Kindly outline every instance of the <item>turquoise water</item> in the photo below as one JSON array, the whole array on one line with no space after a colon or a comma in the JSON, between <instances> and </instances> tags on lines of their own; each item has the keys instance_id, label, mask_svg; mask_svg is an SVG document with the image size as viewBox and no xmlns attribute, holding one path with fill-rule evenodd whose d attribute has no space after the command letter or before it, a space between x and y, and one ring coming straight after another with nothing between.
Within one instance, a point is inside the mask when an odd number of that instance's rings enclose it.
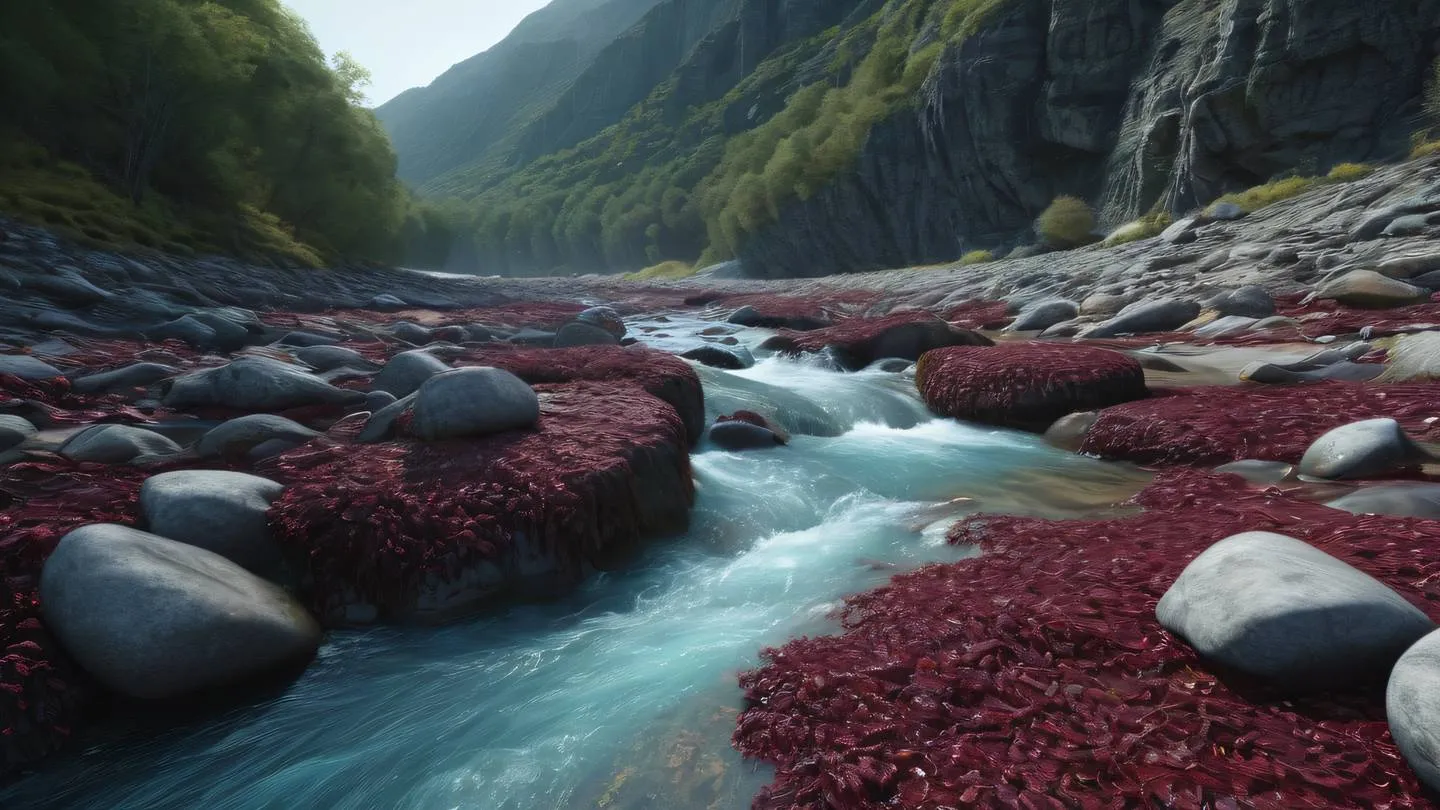
<instances>
[{"instance_id":1,"label":"turquoise water","mask_svg":"<svg viewBox=\"0 0 1440 810\"><path fill-rule=\"evenodd\" d=\"M441 628L402 628L333 633L310 669L281 695L164 730L111 730L0 794L4 808L415 808L744 808L769 775L728 748L740 699L734 675L756 663L759 649L794 636L834 629L827 616L844 595L879 585L898 571L967 554L943 543L944 528L960 513L983 510L1063 516L1117 501L1139 486L1134 473L1047 448L1033 437L930 419L903 374L844 374L770 358L744 372L703 371L712 408L769 395L787 399L777 406L792 428L839 435L797 435L789 447L741 455L701 446L693 459L699 495L690 533L656 545L630 571L596 577L563 602L523 607Z\"/></svg>"}]
</instances>

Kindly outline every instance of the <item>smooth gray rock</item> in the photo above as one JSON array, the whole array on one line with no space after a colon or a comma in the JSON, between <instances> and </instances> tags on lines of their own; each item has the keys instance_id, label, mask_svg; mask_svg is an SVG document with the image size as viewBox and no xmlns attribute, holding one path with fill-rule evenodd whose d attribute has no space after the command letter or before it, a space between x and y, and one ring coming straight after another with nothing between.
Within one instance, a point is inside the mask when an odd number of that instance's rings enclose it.
<instances>
[{"instance_id":1,"label":"smooth gray rock","mask_svg":"<svg viewBox=\"0 0 1440 810\"><path fill-rule=\"evenodd\" d=\"M1408 280L1410 283L1427 290L1433 293L1440 290L1440 270L1435 270L1415 277Z\"/></svg>"},{"instance_id":2,"label":"smooth gray rock","mask_svg":"<svg viewBox=\"0 0 1440 810\"><path fill-rule=\"evenodd\" d=\"M783 328L799 331L809 331L834 325L831 320L825 318L806 316L766 316L752 306L746 305L733 312L727 319L728 323L742 326L777 329Z\"/></svg>"},{"instance_id":3,"label":"smooth gray rock","mask_svg":"<svg viewBox=\"0 0 1440 810\"><path fill-rule=\"evenodd\" d=\"M211 345L223 351L235 351L251 342L251 331L236 317L226 317L222 312L202 311L190 316L211 329L214 335Z\"/></svg>"},{"instance_id":4,"label":"smooth gray rock","mask_svg":"<svg viewBox=\"0 0 1440 810\"><path fill-rule=\"evenodd\" d=\"M1241 316L1257 319L1265 318L1274 314L1276 309L1274 299L1263 287L1252 285L1220 293L1203 302L1204 308L1217 310L1221 316Z\"/></svg>"},{"instance_id":5,"label":"smooth gray rock","mask_svg":"<svg viewBox=\"0 0 1440 810\"><path fill-rule=\"evenodd\" d=\"M1125 334L1139 334L1174 331L1195 319L1201 311L1200 305L1195 302L1171 298L1151 301L1144 301L1128 306L1113 318L1085 332L1082 336L1088 338L1105 338Z\"/></svg>"},{"instance_id":6,"label":"smooth gray rock","mask_svg":"<svg viewBox=\"0 0 1440 810\"><path fill-rule=\"evenodd\" d=\"M375 377L372 384L372 390L390 393L398 398L402 398L418 390L424 382L438 374L448 371L450 367L432 354L423 350L412 350L397 354L390 359Z\"/></svg>"},{"instance_id":7,"label":"smooth gray rock","mask_svg":"<svg viewBox=\"0 0 1440 810\"><path fill-rule=\"evenodd\" d=\"M354 350L342 347L322 345L298 348L290 352L296 359L318 372L325 372L340 368L351 368L359 370L373 370L376 365Z\"/></svg>"},{"instance_id":8,"label":"smooth gray rock","mask_svg":"<svg viewBox=\"0 0 1440 810\"><path fill-rule=\"evenodd\" d=\"M1374 477L1414 466L1427 457L1425 453L1394 419L1381 418L1361 421L1339 427L1324 434L1308 448L1299 465L1299 472L1307 477L1332 480Z\"/></svg>"},{"instance_id":9,"label":"smooth gray rock","mask_svg":"<svg viewBox=\"0 0 1440 810\"><path fill-rule=\"evenodd\" d=\"M627 328L622 318L616 310L607 306L597 306L585 310L576 315L574 319L577 322L600 328L610 333L618 340L625 337Z\"/></svg>"},{"instance_id":10,"label":"smooth gray rock","mask_svg":"<svg viewBox=\"0 0 1440 810\"><path fill-rule=\"evenodd\" d=\"M87 394L106 393L144 387L180 374L180 369L172 366L157 363L141 362L106 372L84 376L73 380L72 389L79 393Z\"/></svg>"},{"instance_id":11,"label":"smooth gray rock","mask_svg":"<svg viewBox=\"0 0 1440 810\"><path fill-rule=\"evenodd\" d=\"M117 525L96 524L67 533L43 567L40 590L45 622L69 654L109 689L137 699L166 699L224 687L309 659L317 650L321 633L316 621L284 591L210 551Z\"/></svg>"},{"instance_id":12,"label":"smooth gray rock","mask_svg":"<svg viewBox=\"0 0 1440 810\"><path fill-rule=\"evenodd\" d=\"M218 406L252 412L275 411L310 405L347 405L363 401L364 394L335 388L318 377L296 366L266 357L246 356L237 359L224 366L186 374L174 379L164 398L164 404L171 408Z\"/></svg>"},{"instance_id":13,"label":"smooth gray rock","mask_svg":"<svg viewBox=\"0 0 1440 810\"><path fill-rule=\"evenodd\" d=\"M392 325L389 329L390 334L400 340L419 346L427 345L432 339L432 330L410 322L402 321Z\"/></svg>"},{"instance_id":14,"label":"smooth gray rock","mask_svg":"<svg viewBox=\"0 0 1440 810\"><path fill-rule=\"evenodd\" d=\"M208 347L218 344L216 331L192 315L187 315L148 330L143 334L151 340L178 340L196 347Z\"/></svg>"},{"instance_id":15,"label":"smooth gray rock","mask_svg":"<svg viewBox=\"0 0 1440 810\"><path fill-rule=\"evenodd\" d=\"M367 394L365 402L365 409L373 413L394 404L398 399L395 395L382 391L374 391Z\"/></svg>"},{"instance_id":16,"label":"smooth gray rock","mask_svg":"<svg viewBox=\"0 0 1440 810\"><path fill-rule=\"evenodd\" d=\"M1294 476L1295 466L1282 462L1248 459L1225 464L1215 468L1216 473L1237 475L1252 483L1264 485L1274 485L1290 479Z\"/></svg>"},{"instance_id":17,"label":"smooth gray rock","mask_svg":"<svg viewBox=\"0 0 1440 810\"><path fill-rule=\"evenodd\" d=\"M301 446L301 443L283 439L271 439L256 445L246 454L247 459L253 462L264 460L284 453Z\"/></svg>"},{"instance_id":18,"label":"smooth gray rock","mask_svg":"<svg viewBox=\"0 0 1440 810\"><path fill-rule=\"evenodd\" d=\"M1316 295L1321 299L1334 300L1354 307L1383 308L1397 307L1419 302L1428 298L1428 292L1420 287L1400 281L1370 270L1354 270L1321 286Z\"/></svg>"},{"instance_id":19,"label":"smooth gray rock","mask_svg":"<svg viewBox=\"0 0 1440 810\"><path fill-rule=\"evenodd\" d=\"M140 489L140 509L149 531L156 535L211 551L261 576L274 576L281 564L281 551L269 533L267 512L272 502L283 493L283 485L263 478L238 472L205 470L184 470L159 474L148 478Z\"/></svg>"},{"instance_id":20,"label":"smooth gray rock","mask_svg":"<svg viewBox=\"0 0 1440 810\"><path fill-rule=\"evenodd\" d=\"M1440 484L1412 482L1400 482L1366 487L1329 502L1327 506L1359 515L1370 514L1440 520Z\"/></svg>"},{"instance_id":21,"label":"smooth gray rock","mask_svg":"<svg viewBox=\"0 0 1440 810\"><path fill-rule=\"evenodd\" d=\"M1079 314L1085 316L1106 317L1115 315L1127 306L1132 300L1130 296L1110 293L1095 293L1084 299L1080 305Z\"/></svg>"},{"instance_id":22,"label":"smooth gray rock","mask_svg":"<svg viewBox=\"0 0 1440 810\"><path fill-rule=\"evenodd\" d=\"M15 376L23 380L43 380L63 376L62 372L53 366L29 355L0 355L0 374Z\"/></svg>"},{"instance_id":23,"label":"smooth gray rock","mask_svg":"<svg viewBox=\"0 0 1440 810\"><path fill-rule=\"evenodd\" d=\"M1258 322L1257 318L1235 315L1221 317L1194 330L1194 334L1201 338L1214 338L1241 333L1252 329Z\"/></svg>"},{"instance_id":24,"label":"smooth gray rock","mask_svg":"<svg viewBox=\"0 0 1440 810\"><path fill-rule=\"evenodd\" d=\"M1191 217L1177 220L1165 229L1160 235L1161 240L1170 244L1188 244L1197 241L1196 229L1200 223L1197 218Z\"/></svg>"},{"instance_id":25,"label":"smooth gray rock","mask_svg":"<svg viewBox=\"0 0 1440 810\"><path fill-rule=\"evenodd\" d=\"M0 452L6 451L23 443L36 434L39 430L27 420L19 416L6 414L0 414Z\"/></svg>"},{"instance_id":26,"label":"smooth gray rock","mask_svg":"<svg viewBox=\"0 0 1440 810\"><path fill-rule=\"evenodd\" d=\"M1232 221L1241 219L1246 216L1246 211L1237 204L1228 202L1221 202L1211 206L1206 213L1209 219L1215 221Z\"/></svg>"},{"instance_id":27,"label":"smooth gray rock","mask_svg":"<svg viewBox=\"0 0 1440 810\"><path fill-rule=\"evenodd\" d=\"M1008 331L1020 332L1027 331L1044 331L1056 325L1076 318L1079 313L1079 307L1075 302L1062 299L1050 299L1026 306L1009 326Z\"/></svg>"},{"instance_id":28,"label":"smooth gray rock","mask_svg":"<svg viewBox=\"0 0 1440 810\"><path fill-rule=\"evenodd\" d=\"M1390 222L1381 234L1388 237L1400 237L1422 235L1429 227L1429 221L1427 215L1415 214L1398 217Z\"/></svg>"},{"instance_id":29,"label":"smooth gray rock","mask_svg":"<svg viewBox=\"0 0 1440 810\"><path fill-rule=\"evenodd\" d=\"M373 410L365 426L355 439L359 443L375 443L394 437L396 420L413 406L418 394L412 393Z\"/></svg>"},{"instance_id":30,"label":"smooth gray rock","mask_svg":"<svg viewBox=\"0 0 1440 810\"><path fill-rule=\"evenodd\" d=\"M1270 679L1295 692L1338 687L1385 673L1406 648L1435 627L1425 614L1378 580L1301 541L1271 532L1248 532L1217 542L1189 564L1158 604L1156 614L1161 624L1190 643L1200 654L1246 672Z\"/></svg>"},{"instance_id":31,"label":"smooth gray rock","mask_svg":"<svg viewBox=\"0 0 1440 810\"><path fill-rule=\"evenodd\" d=\"M572 322L561 328L555 337L554 344L555 348L562 348L593 345L619 345L620 341L612 332L600 327L580 322Z\"/></svg>"},{"instance_id":32,"label":"smooth gray rock","mask_svg":"<svg viewBox=\"0 0 1440 810\"><path fill-rule=\"evenodd\" d=\"M1384 367L1376 364L1362 364L1346 362L1333 363L1299 370L1278 364L1257 362L1247 366L1239 373L1239 379L1243 381L1268 384L1295 384L1334 380L1352 382L1363 382L1375 379L1384 371Z\"/></svg>"},{"instance_id":33,"label":"smooth gray rock","mask_svg":"<svg viewBox=\"0 0 1440 810\"><path fill-rule=\"evenodd\" d=\"M409 304L403 300L391 294L380 294L372 298L369 302L368 307L372 309L381 310L395 310L408 308Z\"/></svg>"},{"instance_id":34,"label":"smooth gray rock","mask_svg":"<svg viewBox=\"0 0 1440 810\"><path fill-rule=\"evenodd\" d=\"M1406 761L1424 783L1433 790L1440 790L1440 633L1432 632L1412 645L1398 660L1392 670L1386 688L1386 712L1390 733Z\"/></svg>"},{"instance_id":35,"label":"smooth gray rock","mask_svg":"<svg viewBox=\"0 0 1440 810\"><path fill-rule=\"evenodd\" d=\"M540 418L539 400L533 389L521 379L508 371L490 367L468 367L445 372L426 381L417 392L410 429L417 438L431 441L457 437L480 436L511 430L533 427Z\"/></svg>"},{"instance_id":36,"label":"smooth gray rock","mask_svg":"<svg viewBox=\"0 0 1440 810\"><path fill-rule=\"evenodd\" d=\"M301 348L329 346L339 342L342 338L337 335L321 334L312 332L297 330L288 333L275 342L282 346Z\"/></svg>"},{"instance_id":37,"label":"smooth gray rock","mask_svg":"<svg viewBox=\"0 0 1440 810\"><path fill-rule=\"evenodd\" d=\"M710 367L732 370L740 370L754 367L755 361L749 349L743 346L726 346L707 343L681 353L679 357L694 360Z\"/></svg>"},{"instance_id":38,"label":"smooth gray rock","mask_svg":"<svg viewBox=\"0 0 1440 810\"><path fill-rule=\"evenodd\" d=\"M61 455L74 461L113 464L127 463L141 456L165 456L179 453L183 449L168 437L152 431L127 425L107 424L92 426L69 438L58 450Z\"/></svg>"},{"instance_id":39,"label":"smooth gray rock","mask_svg":"<svg viewBox=\"0 0 1440 810\"><path fill-rule=\"evenodd\" d=\"M267 441L279 439L299 445L322 435L317 432L284 417L268 414L253 414L225 421L204 434L196 446L197 453L203 457L243 455L250 452L254 447Z\"/></svg>"},{"instance_id":40,"label":"smooth gray rock","mask_svg":"<svg viewBox=\"0 0 1440 810\"><path fill-rule=\"evenodd\" d=\"M1071 452L1079 452L1089 432L1099 418L1099 413L1094 411L1069 414L1056 420L1045 432L1043 438L1047 444Z\"/></svg>"},{"instance_id":41,"label":"smooth gray rock","mask_svg":"<svg viewBox=\"0 0 1440 810\"><path fill-rule=\"evenodd\" d=\"M715 445L725 450L736 451L771 448L784 443L778 435L770 429L743 421L718 422L710 428L709 438Z\"/></svg>"},{"instance_id":42,"label":"smooth gray rock","mask_svg":"<svg viewBox=\"0 0 1440 810\"><path fill-rule=\"evenodd\" d=\"M1067 338L1076 336L1086 327L1087 322L1081 319L1074 319L1056 324L1048 328L1040 333L1039 337L1044 338Z\"/></svg>"}]
</instances>

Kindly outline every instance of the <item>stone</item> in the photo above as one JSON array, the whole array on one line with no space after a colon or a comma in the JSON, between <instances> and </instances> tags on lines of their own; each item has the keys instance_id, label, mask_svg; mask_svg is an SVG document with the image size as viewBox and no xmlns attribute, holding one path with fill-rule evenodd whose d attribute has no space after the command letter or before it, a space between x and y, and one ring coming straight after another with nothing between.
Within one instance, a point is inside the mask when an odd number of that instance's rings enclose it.
<instances>
[{"instance_id":1,"label":"stone","mask_svg":"<svg viewBox=\"0 0 1440 810\"><path fill-rule=\"evenodd\" d=\"M1196 318L1200 312L1200 305L1192 301L1171 298L1138 302L1127 307L1110 320L1096 326L1081 335L1087 339L1106 338L1124 334L1139 334L1174 331Z\"/></svg>"},{"instance_id":2,"label":"stone","mask_svg":"<svg viewBox=\"0 0 1440 810\"><path fill-rule=\"evenodd\" d=\"M555 336L554 343L555 348L562 348L593 345L619 345L621 339L611 332L598 326L580 322L572 322L561 328Z\"/></svg>"},{"instance_id":3,"label":"stone","mask_svg":"<svg viewBox=\"0 0 1440 810\"><path fill-rule=\"evenodd\" d=\"M1409 283L1427 290L1432 293L1440 291L1440 270L1435 270L1409 279Z\"/></svg>"},{"instance_id":4,"label":"stone","mask_svg":"<svg viewBox=\"0 0 1440 810\"><path fill-rule=\"evenodd\" d=\"M387 440L395 436L396 430L396 422L400 417L411 409L417 396L415 392L373 410L363 429L356 437L357 443L374 443Z\"/></svg>"},{"instance_id":5,"label":"stone","mask_svg":"<svg viewBox=\"0 0 1440 810\"><path fill-rule=\"evenodd\" d=\"M1196 337L1211 339L1242 333L1252 329L1260 321L1256 318L1236 315L1231 315L1218 318L1193 330Z\"/></svg>"},{"instance_id":6,"label":"stone","mask_svg":"<svg viewBox=\"0 0 1440 810\"><path fill-rule=\"evenodd\" d=\"M727 318L727 323L750 327L778 329L791 329L797 331L810 331L827 327L833 325L829 319L820 317L803 315L773 316L764 315L754 307L746 305L738 309Z\"/></svg>"},{"instance_id":7,"label":"stone","mask_svg":"<svg viewBox=\"0 0 1440 810\"><path fill-rule=\"evenodd\" d=\"M1429 226L1428 216L1419 214L1412 214L1398 217L1393 220L1384 228L1382 235L1389 237L1401 237L1422 235L1428 230Z\"/></svg>"},{"instance_id":8,"label":"stone","mask_svg":"<svg viewBox=\"0 0 1440 810\"><path fill-rule=\"evenodd\" d=\"M372 309L381 310L396 310L408 308L410 305L403 300L391 294L380 294L372 298L369 302L368 307Z\"/></svg>"},{"instance_id":9,"label":"stone","mask_svg":"<svg viewBox=\"0 0 1440 810\"><path fill-rule=\"evenodd\" d=\"M1331 480L1376 477L1415 466L1428 456L1394 419L1380 418L1352 423L1329 431L1314 442L1306 451L1299 465L1299 472L1307 477Z\"/></svg>"},{"instance_id":10,"label":"stone","mask_svg":"<svg viewBox=\"0 0 1440 810\"><path fill-rule=\"evenodd\" d=\"M1356 307L1369 308L1391 308L1415 303L1428 299L1428 292L1421 288L1368 270L1355 270L1323 284L1317 291L1317 297Z\"/></svg>"},{"instance_id":11,"label":"stone","mask_svg":"<svg viewBox=\"0 0 1440 810\"><path fill-rule=\"evenodd\" d=\"M617 311L610 307L600 306L587 309L576 315L574 319L576 322L600 328L610 333L618 340L626 336L627 329L625 323Z\"/></svg>"},{"instance_id":12,"label":"stone","mask_svg":"<svg viewBox=\"0 0 1440 810\"><path fill-rule=\"evenodd\" d=\"M214 346L217 342L216 331L190 314L145 331L145 336L152 340L178 340L196 347L205 347Z\"/></svg>"},{"instance_id":13,"label":"stone","mask_svg":"<svg viewBox=\"0 0 1440 810\"><path fill-rule=\"evenodd\" d=\"M1246 216L1246 211L1237 204L1229 202L1219 202L1211 206L1207 212L1207 216L1210 220L1217 221L1231 221L1238 220Z\"/></svg>"},{"instance_id":14,"label":"stone","mask_svg":"<svg viewBox=\"0 0 1440 810\"><path fill-rule=\"evenodd\" d=\"M1375 267L1377 273L1393 279L1410 281L1415 277L1440 270L1440 250L1389 256Z\"/></svg>"},{"instance_id":15,"label":"stone","mask_svg":"<svg viewBox=\"0 0 1440 810\"><path fill-rule=\"evenodd\" d=\"M27 355L0 355L0 375L9 375L24 380L44 380L63 376L62 372L53 366L38 359Z\"/></svg>"},{"instance_id":16,"label":"stone","mask_svg":"<svg viewBox=\"0 0 1440 810\"><path fill-rule=\"evenodd\" d=\"M266 412L313 405L340 405L353 404L363 400L364 394L336 388L296 366L266 357L246 356L237 359L224 366L186 374L174 379L164 397L164 406L178 409L192 407L214 406L250 412Z\"/></svg>"},{"instance_id":17,"label":"stone","mask_svg":"<svg viewBox=\"0 0 1440 810\"><path fill-rule=\"evenodd\" d=\"M196 446L197 453L202 457L231 456L248 454L255 446L271 440L279 439L297 444L302 444L318 437L319 433L284 417L268 414L253 414L225 421L204 434Z\"/></svg>"},{"instance_id":18,"label":"stone","mask_svg":"<svg viewBox=\"0 0 1440 810\"><path fill-rule=\"evenodd\" d=\"M68 439L58 450L61 455L74 461L113 464L127 463L143 456L166 456L180 453L183 449L168 437L152 431L127 425L108 424L89 427Z\"/></svg>"},{"instance_id":19,"label":"stone","mask_svg":"<svg viewBox=\"0 0 1440 810\"><path fill-rule=\"evenodd\" d=\"M1197 218L1190 217L1178 220L1169 226L1160 234L1160 238L1166 243L1178 245L1191 243L1197 240L1196 230L1200 222Z\"/></svg>"},{"instance_id":20,"label":"stone","mask_svg":"<svg viewBox=\"0 0 1440 810\"><path fill-rule=\"evenodd\" d=\"M1191 644L1201 655L1248 673L1265 678L1293 692L1343 687L1386 673L1405 650L1435 627L1425 614L1381 582L1300 540L1268 532L1247 532L1218 541L1190 563L1160 601L1155 612L1162 625Z\"/></svg>"},{"instance_id":21,"label":"stone","mask_svg":"<svg viewBox=\"0 0 1440 810\"><path fill-rule=\"evenodd\" d=\"M428 380L420 387L413 405L410 431L421 440L432 440L483 435L531 427L539 421L540 412L538 396L530 386L510 372L490 367L469 367L445 372Z\"/></svg>"},{"instance_id":22,"label":"stone","mask_svg":"<svg viewBox=\"0 0 1440 810\"><path fill-rule=\"evenodd\" d=\"M1089 296L1081 302L1079 313L1083 316L1089 316L1102 317L1115 315L1128 305L1131 299L1127 296L1107 293L1097 293Z\"/></svg>"},{"instance_id":23,"label":"stone","mask_svg":"<svg viewBox=\"0 0 1440 810\"><path fill-rule=\"evenodd\" d=\"M1300 324L1298 320L1284 316L1273 316L1261 319L1252 326L1253 331L1268 331L1286 328L1299 328Z\"/></svg>"},{"instance_id":24,"label":"stone","mask_svg":"<svg viewBox=\"0 0 1440 810\"><path fill-rule=\"evenodd\" d=\"M1079 452L1086 436L1099 418L1098 411L1087 411L1069 414L1054 421L1043 435L1044 441L1054 447L1071 452Z\"/></svg>"},{"instance_id":25,"label":"stone","mask_svg":"<svg viewBox=\"0 0 1440 810\"><path fill-rule=\"evenodd\" d=\"M0 452L9 450L22 444L38 433L38 429L29 421L19 416L7 414L0 414Z\"/></svg>"},{"instance_id":26,"label":"stone","mask_svg":"<svg viewBox=\"0 0 1440 810\"><path fill-rule=\"evenodd\" d=\"M438 374L448 371L450 367L432 354L423 350L412 350L397 354L390 359L375 377L372 384L372 390L390 393L398 398L402 398L418 390L424 382Z\"/></svg>"},{"instance_id":27,"label":"stone","mask_svg":"<svg viewBox=\"0 0 1440 810\"><path fill-rule=\"evenodd\" d=\"M1074 337L1080 333L1087 325L1087 321L1080 319L1075 319L1062 322L1054 325L1041 332L1039 337L1044 338L1067 338Z\"/></svg>"},{"instance_id":28,"label":"stone","mask_svg":"<svg viewBox=\"0 0 1440 810\"><path fill-rule=\"evenodd\" d=\"M1076 318L1079 313L1079 307L1075 302L1062 299L1048 299L1025 307L1010 325L1008 331L1022 332L1027 331L1044 331L1056 325Z\"/></svg>"},{"instance_id":29,"label":"stone","mask_svg":"<svg viewBox=\"0 0 1440 810\"><path fill-rule=\"evenodd\" d=\"M373 391L366 395L365 406L366 410L372 413L379 411L397 402L398 398L388 392L380 391Z\"/></svg>"},{"instance_id":30,"label":"stone","mask_svg":"<svg viewBox=\"0 0 1440 810\"><path fill-rule=\"evenodd\" d=\"M1237 475L1252 483L1263 485L1274 485L1294 478L1295 466L1283 462L1249 459L1224 464L1215 468L1216 473Z\"/></svg>"},{"instance_id":31,"label":"stone","mask_svg":"<svg viewBox=\"0 0 1440 810\"><path fill-rule=\"evenodd\" d=\"M180 369L167 365L155 363L143 362L106 372L80 377L72 381L72 390L84 394L100 394L145 387L180 374Z\"/></svg>"},{"instance_id":32,"label":"stone","mask_svg":"<svg viewBox=\"0 0 1440 810\"><path fill-rule=\"evenodd\" d=\"M1418 641L1402 654L1390 673L1385 692L1386 715L1391 736L1406 761L1422 782L1433 790L1440 790L1440 633L1430 633Z\"/></svg>"},{"instance_id":33,"label":"stone","mask_svg":"<svg viewBox=\"0 0 1440 810\"><path fill-rule=\"evenodd\" d=\"M300 348L329 346L341 341L341 336L315 333L304 331L292 331L281 337L276 343L283 346Z\"/></svg>"},{"instance_id":34,"label":"stone","mask_svg":"<svg viewBox=\"0 0 1440 810\"><path fill-rule=\"evenodd\" d=\"M1295 367L1271 363L1256 362L1246 366L1238 375L1241 381L1265 384L1297 384L1333 380L1353 382L1364 382L1376 379L1383 371L1385 367L1374 364L1364 364L1341 362L1311 367Z\"/></svg>"},{"instance_id":35,"label":"stone","mask_svg":"<svg viewBox=\"0 0 1440 810\"><path fill-rule=\"evenodd\" d=\"M376 365L354 350L337 346L322 346L296 348L290 355L318 372L325 372L340 368L352 368L358 370L373 370Z\"/></svg>"},{"instance_id":36,"label":"stone","mask_svg":"<svg viewBox=\"0 0 1440 810\"><path fill-rule=\"evenodd\" d=\"M732 370L740 370L753 367L755 363L754 357L748 349L743 346L725 347L713 344L705 344L683 352L679 356L716 368Z\"/></svg>"},{"instance_id":37,"label":"stone","mask_svg":"<svg viewBox=\"0 0 1440 810\"><path fill-rule=\"evenodd\" d=\"M281 550L271 537L268 527L267 511L284 490L284 486L264 478L239 472L207 470L181 470L152 476L143 483L140 492L140 510L149 532L168 539L205 549L229 560L260 576L274 576L282 564Z\"/></svg>"},{"instance_id":38,"label":"stone","mask_svg":"<svg viewBox=\"0 0 1440 810\"><path fill-rule=\"evenodd\" d=\"M1276 307L1273 298L1263 287L1252 285L1220 293L1203 302L1203 308L1217 311L1222 316L1241 316L1257 319L1265 318L1274 315Z\"/></svg>"},{"instance_id":39,"label":"stone","mask_svg":"<svg viewBox=\"0 0 1440 810\"><path fill-rule=\"evenodd\" d=\"M709 435L711 442L722 449L732 451L772 448L784 443L776 433L765 427L744 421L718 422L711 427Z\"/></svg>"},{"instance_id":40,"label":"stone","mask_svg":"<svg viewBox=\"0 0 1440 810\"><path fill-rule=\"evenodd\" d=\"M1400 482L1362 488L1325 504L1330 507L1359 515L1380 515L1440 520L1440 484L1408 482Z\"/></svg>"},{"instance_id":41,"label":"stone","mask_svg":"<svg viewBox=\"0 0 1440 810\"><path fill-rule=\"evenodd\" d=\"M400 340L414 345L421 346L428 344L432 339L432 330L410 322L401 321L390 326L388 331L391 335Z\"/></svg>"},{"instance_id":42,"label":"stone","mask_svg":"<svg viewBox=\"0 0 1440 810\"><path fill-rule=\"evenodd\" d=\"M317 650L321 634L317 622L283 590L206 550L117 525L97 524L74 530L63 538L42 568L40 591L45 622L67 652L104 686L128 697L155 700L208 692L309 660Z\"/></svg>"},{"instance_id":43,"label":"stone","mask_svg":"<svg viewBox=\"0 0 1440 810\"><path fill-rule=\"evenodd\" d=\"M233 351L247 345L251 339L251 331L235 317L227 317L220 312L201 311L189 316L211 329L214 335L209 345L224 351Z\"/></svg>"}]
</instances>

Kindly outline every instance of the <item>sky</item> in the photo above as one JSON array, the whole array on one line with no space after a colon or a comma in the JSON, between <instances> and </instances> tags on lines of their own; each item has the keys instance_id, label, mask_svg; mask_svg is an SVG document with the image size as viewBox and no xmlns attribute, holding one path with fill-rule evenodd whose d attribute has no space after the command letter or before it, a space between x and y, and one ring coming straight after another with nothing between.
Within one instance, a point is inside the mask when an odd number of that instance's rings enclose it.
<instances>
[{"instance_id":1,"label":"sky","mask_svg":"<svg viewBox=\"0 0 1440 810\"><path fill-rule=\"evenodd\" d=\"M285 4L305 18L326 54L349 50L358 62L371 70L374 82L367 92L370 104L377 106L412 87L427 85L451 66L491 47L505 37L526 15L548 4L549 0L284 0Z\"/></svg>"}]
</instances>

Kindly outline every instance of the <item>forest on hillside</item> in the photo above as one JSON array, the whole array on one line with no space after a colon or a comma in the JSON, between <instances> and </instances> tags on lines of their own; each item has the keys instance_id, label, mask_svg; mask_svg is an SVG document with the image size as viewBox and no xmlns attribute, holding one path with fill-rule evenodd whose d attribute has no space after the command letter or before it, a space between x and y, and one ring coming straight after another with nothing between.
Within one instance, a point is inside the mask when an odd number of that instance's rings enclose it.
<instances>
[{"instance_id":1,"label":"forest on hillside","mask_svg":"<svg viewBox=\"0 0 1440 810\"><path fill-rule=\"evenodd\" d=\"M54 227L96 244L156 248L179 253L221 252L253 259L315 265L353 259L391 260L450 243L435 212L417 204L395 178L396 157L375 116L361 105L368 73L343 54L327 60L302 20L274 0L33 0L0 5L0 213Z\"/></svg>"}]
</instances>

